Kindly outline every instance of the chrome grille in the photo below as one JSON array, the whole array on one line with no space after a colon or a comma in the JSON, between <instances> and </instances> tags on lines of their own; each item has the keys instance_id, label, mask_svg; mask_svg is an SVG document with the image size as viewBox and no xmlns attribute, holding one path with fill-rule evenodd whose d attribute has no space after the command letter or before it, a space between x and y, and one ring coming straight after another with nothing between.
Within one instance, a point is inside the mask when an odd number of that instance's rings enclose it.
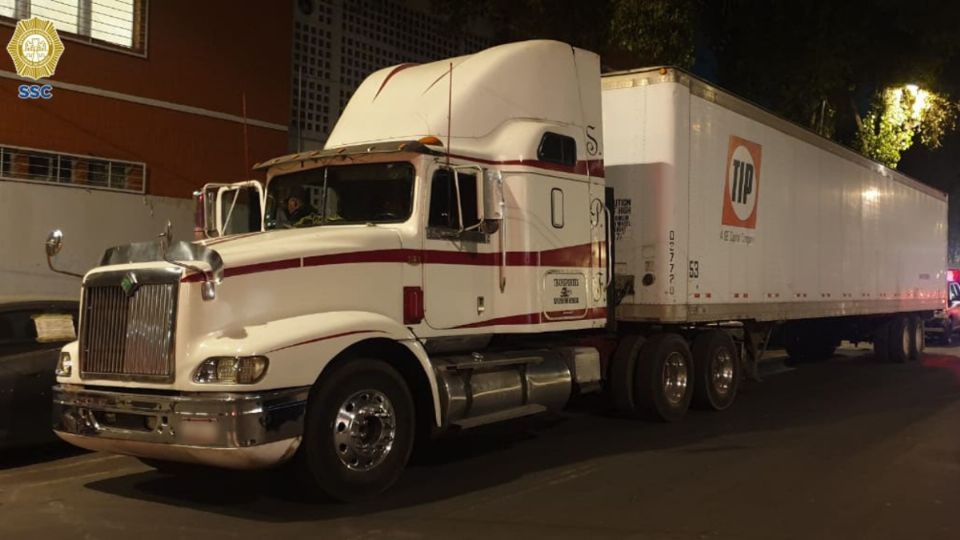
<instances>
[{"instance_id":1,"label":"chrome grille","mask_svg":"<svg viewBox=\"0 0 960 540\"><path fill-rule=\"evenodd\" d=\"M129 296L116 278L113 283L103 283L103 278L97 282L85 284L80 337L80 373L82 378L97 378L170 382L174 376L174 345L176 302L178 283L141 283ZM179 276L165 275L167 279Z\"/></svg>"}]
</instances>

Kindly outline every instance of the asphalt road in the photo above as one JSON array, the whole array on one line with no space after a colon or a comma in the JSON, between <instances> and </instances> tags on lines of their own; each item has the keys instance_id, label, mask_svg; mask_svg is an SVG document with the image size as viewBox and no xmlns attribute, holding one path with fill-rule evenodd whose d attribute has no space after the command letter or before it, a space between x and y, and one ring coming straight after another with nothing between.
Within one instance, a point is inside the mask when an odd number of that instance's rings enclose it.
<instances>
[{"instance_id":1,"label":"asphalt road","mask_svg":"<svg viewBox=\"0 0 960 540\"><path fill-rule=\"evenodd\" d=\"M960 530L960 350L932 349L922 362L907 365L873 364L869 350L847 351L830 362L781 370L745 387L734 408L724 413L693 412L679 425L660 425L620 419L608 415L601 400L582 401L566 413L480 429L439 443L408 470L398 486L375 503L360 506L314 503L296 498L277 475L221 472L194 477L166 477L128 457L79 453L59 446L0 456L0 539L27 539L312 538L653 538L676 539L958 539Z\"/></svg>"}]
</instances>

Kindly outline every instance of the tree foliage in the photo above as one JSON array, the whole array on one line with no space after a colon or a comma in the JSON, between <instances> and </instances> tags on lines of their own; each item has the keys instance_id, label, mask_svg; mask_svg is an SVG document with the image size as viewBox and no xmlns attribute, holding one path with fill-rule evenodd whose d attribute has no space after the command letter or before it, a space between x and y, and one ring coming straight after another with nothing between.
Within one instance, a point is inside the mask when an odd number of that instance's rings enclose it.
<instances>
[{"instance_id":1,"label":"tree foliage","mask_svg":"<svg viewBox=\"0 0 960 540\"><path fill-rule=\"evenodd\" d=\"M944 97L913 85L906 85L901 87L889 88L878 94L858 129L856 140L857 147L864 155L894 168L898 165L902 153L911 147L916 139L929 148L940 148L944 134L956 128L957 105Z\"/></svg>"},{"instance_id":2,"label":"tree foliage","mask_svg":"<svg viewBox=\"0 0 960 540\"><path fill-rule=\"evenodd\" d=\"M481 20L485 21L493 28L497 41L504 42L528 39L555 39L599 53L607 69L619 69L655 65L677 65L689 68L693 64L700 2L696 0L598 0L590 1L524 0L433 0L434 8L449 20L451 30L456 31Z\"/></svg>"}]
</instances>

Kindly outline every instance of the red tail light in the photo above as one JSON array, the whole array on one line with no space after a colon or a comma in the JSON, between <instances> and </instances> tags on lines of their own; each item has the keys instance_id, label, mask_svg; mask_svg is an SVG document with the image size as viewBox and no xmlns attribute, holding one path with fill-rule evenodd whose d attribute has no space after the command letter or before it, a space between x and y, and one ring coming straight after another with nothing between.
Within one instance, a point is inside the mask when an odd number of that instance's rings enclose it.
<instances>
[{"instance_id":1,"label":"red tail light","mask_svg":"<svg viewBox=\"0 0 960 540\"><path fill-rule=\"evenodd\" d=\"M404 324L419 324L424 319L423 292L421 287L404 287L403 292L403 306Z\"/></svg>"}]
</instances>

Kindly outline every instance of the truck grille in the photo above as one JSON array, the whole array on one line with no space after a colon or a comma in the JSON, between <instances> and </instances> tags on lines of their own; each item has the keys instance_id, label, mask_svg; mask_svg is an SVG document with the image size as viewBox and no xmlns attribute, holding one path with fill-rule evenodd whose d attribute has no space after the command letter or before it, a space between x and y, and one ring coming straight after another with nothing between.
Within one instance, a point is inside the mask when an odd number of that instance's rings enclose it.
<instances>
[{"instance_id":1,"label":"truck grille","mask_svg":"<svg viewBox=\"0 0 960 540\"><path fill-rule=\"evenodd\" d=\"M174 345L176 302L179 283L162 283L149 282L140 284L129 294L118 284L103 283L103 278L94 283L87 283L84 288L80 338L80 374L82 378L95 378L133 380L156 382L172 382L174 375Z\"/></svg>"}]
</instances>

